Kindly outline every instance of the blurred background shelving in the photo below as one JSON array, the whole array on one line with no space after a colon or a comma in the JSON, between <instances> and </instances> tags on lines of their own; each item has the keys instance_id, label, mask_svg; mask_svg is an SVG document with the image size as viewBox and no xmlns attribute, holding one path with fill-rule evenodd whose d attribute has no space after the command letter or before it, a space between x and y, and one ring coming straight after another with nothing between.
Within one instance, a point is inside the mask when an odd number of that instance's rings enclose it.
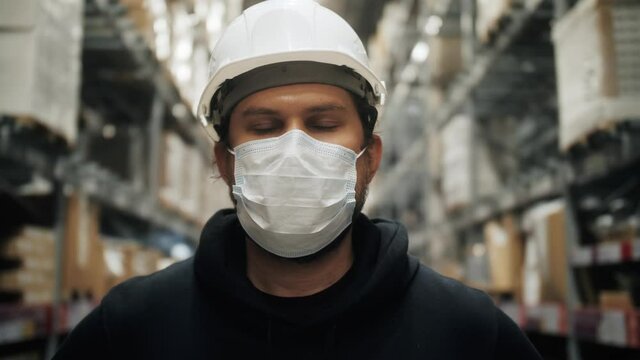
<instances>
[{"instance_id":1,"label":"blurred background shelving","mask_svg":"<svg viewBox=\"0 0 640 360\"><path fill-rule=\"evenodd\" d=\"M410 253L438 271L489 293L506 313L522 327L546 359L639 359L640 347L640 69L640 2L635 0L321 0L348 20L367 46L372 68L386 81L389 95L377 129L385 144L383 162L369 192L365 213L403 221L410 234ZM213 171L211 144L191 111L207 78L209 53L226 24L256 0L0 0L0 87L0 209L4 215L0 232L0 359L48 359L68 331L92 308L109 288L130 277L150 273L194 254L202 224L218 209L231 206L226 186Z\"/></svg>"}]
</instances>

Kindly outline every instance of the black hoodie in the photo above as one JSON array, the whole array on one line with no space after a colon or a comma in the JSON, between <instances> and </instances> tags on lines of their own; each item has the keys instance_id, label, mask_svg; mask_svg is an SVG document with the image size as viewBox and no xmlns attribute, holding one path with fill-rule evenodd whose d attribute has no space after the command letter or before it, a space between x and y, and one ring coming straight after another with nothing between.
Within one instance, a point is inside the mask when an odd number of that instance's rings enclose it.
<instances>
[{"instance_id":1,"label":"black hoodie","mask_svg":"<svg viewBox=\"0 0 640 360\"><path fill-rule=\"evenodd\" d=\"M220 211L205 225L195 257L148 276L132 279L114 288L103 300L101 304L72 331L54 359L228 359L263 358L286 359L541 359L534 348L515 324L497 308L485 294L439 275L407 255L407 233L399 223L359 217L353 224L354 264L345 276L330 288L311 296L295 298L282 298L269 295L257 290L246 277L244 245L245 235L233 211Z\"/></svg>"}]
</instances>

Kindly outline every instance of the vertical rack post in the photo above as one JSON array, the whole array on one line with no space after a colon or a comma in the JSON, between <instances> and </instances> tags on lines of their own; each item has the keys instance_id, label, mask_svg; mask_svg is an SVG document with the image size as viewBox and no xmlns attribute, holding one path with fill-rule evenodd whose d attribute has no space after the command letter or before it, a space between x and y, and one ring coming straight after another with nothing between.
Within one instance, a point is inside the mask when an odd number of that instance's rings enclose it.
<instances>
[{"instance_id":1,"label":"vertical rack post","mask_svg":"<svg viewBox=\"0 0 640 360\"><path fill-rule=\"evenodd\" d=\"M574 326L574 312L580 304L575 278L573 275L571 257L572 251L579 246L578 235L579 234L576 213L573 203L571 200L570 190L566 184L563 197L565 202L565 209L566 252L565 250L567 267L566 271L567 295L566 307L568 328L567 329L567 352L569 360L581 360L578 340L576 336Z\"/></svg>"},{"instance_id":2,"label":"vertical rack post","mask_svg":"<svg viewBox=\"0 0 640 360\"><path fill-rule=\"evenodd\" d=\"M54 278L54 290L52 308L51 330L47 342L45 357L47 359L53 358L58 345L58 338L62 322L62 297L63 275L64 247L66 227L67 200L63 184L58 183L56 191L56 219L54 235L54 247L55 251L54 268L55 273Z\"/></svg>"},{"instance_id":3,"label":"vertical rack post","mask_svg":"<svg viewBox=\"0 0 640 360\"><path fill-rule=\"evenodd\" d=\"M158 176L160 169L160 161L161 143L165 106L160 93L156 92L153 98L148 127L149 146L148 153L149 172L148 177L149 192L152 203L151 205L155 207L157 199L157 195L159 190L159 183Z\"/></svg>"}]
</instances>

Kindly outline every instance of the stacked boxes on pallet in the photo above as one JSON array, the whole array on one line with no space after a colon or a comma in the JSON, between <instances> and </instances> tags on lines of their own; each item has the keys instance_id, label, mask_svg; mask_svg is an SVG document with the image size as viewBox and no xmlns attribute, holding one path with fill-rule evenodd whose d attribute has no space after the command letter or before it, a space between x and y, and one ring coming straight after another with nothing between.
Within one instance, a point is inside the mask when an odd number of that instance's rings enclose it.
<instances>
[{"instance_id":1,"label":"stacked boxes on pallet","mask_svg":"<svg viewBox=\"0 0 640 360\"><path fill-rule=\"evenodd\" d=\"M440 166L442 167L442 190L446 208L451 211L459 210L467 206L474 201L474 197L480 198L495 193L499 188L499 179L493 165L490 161L488 150L485 144L481 143L479 138L474 134L473 121L468 115L457 115L441 131L441 142L442 146Z\"/></svg>"},{"instance_id":2,"label":"stacked boxes on pallet","mask_svg":"<svg viewBox=\"0 0 640 360\"><path fill-rule=\"evenodd\" d=\"M176 211L197 223L204 223L215 211L232 205L228 196L228 189L222 179L209 179L214 165L204 159L200 152L191 145L187 144L180 136L172 132L167 132L164 136L163 163L160 177L161 183L159 197L162 204L166 207Z\"/></svg>"},{"instance_id":3,"label":"stacked boxes on pallet","mask_svg":"<svg viewBox=\"0 0 640 360\"><path fill-rule=\"evenodd\" d=\"M587 0L579 2L573 9L554 26L553 33L557 74L560 116L560 147L566 150L600 128L607 128L620 121L640 119L640 39L640 1Z\"/></svg>"},{"instance_id":4,"label":"stacked boxes on pallet","mask_svg":"<svg viewBox=\"0 0 640 360\"><path fill-rule=\"evenodd\" d=\"M0 113L20 117L24 116L33 118L70 143L75 142L77 131L77 118L78 110L82 31L83 0L50 0L46 1L30 0L18 1L0 0L0 69L9 69L0 73Z\"/></svg>"},{"instance_id":5,"label":"stacked boxes on pallet","mask_svg":"<svg viewBox=\"0 0 640 360\"><path fill-rule=\"evenodd\" d=\"M513 0L477 0L476 33L481 42L486 43L490 41L491 35L499 29L500 22L511 10Z\"/></svg>"},{"instance_id":6,"label":"stacked boxes on pallet","mask_svg":"<svg viewBox=\"0 0 640 360\"><path fill-rule=\"evenodd\" d=\"M76 296L80 296L98 299L102 297L105 291L104 279L104 270L103 245L99 235L100 221L99 223L100 210L97 204L93 203L86 194L77 193L70 196L67 207L63 261L63 299L68 300Z\"/></svg>"},{"instance_id":7,"label":"stacked boxes on pallet","mask_svg":"<svg viewBox=\"0 0 640 360\"><path fill-rule=\"evenodd\" d=\"M15 293L23 304L33 304L50 303L53 297L55 280L55 269L54 264L55 254L53 233L51 229L29 226L25 226L15 235L3 242L0 246L0 258L5 262L11 262L17 265L0 271L0 292Z\"/></svg>"}]
</instances>

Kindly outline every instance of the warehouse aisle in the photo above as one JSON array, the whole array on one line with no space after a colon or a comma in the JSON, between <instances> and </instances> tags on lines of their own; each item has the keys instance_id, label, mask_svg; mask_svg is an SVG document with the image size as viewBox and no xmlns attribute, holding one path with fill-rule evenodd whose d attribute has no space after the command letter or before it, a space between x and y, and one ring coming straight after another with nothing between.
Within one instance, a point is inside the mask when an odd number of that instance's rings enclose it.
<instances>
[{"instance_id":1,"label":"warehouse aisle","mask_svg":"<svg viewBox=\"0 0 640 360\"><path fill-rule=\"evenodd\" d=\"M384 79L389 93L376 130L384 141L383 161L363 209L368 216L398 219L408 228L410 254L440 273L486 292L526 333L546 360L640 359L640 41L640 1L633 0L324 0L317 1L343 15L366 44L373 71ZM194 255L203 225L218 209L234 207L227 186L215 170L211 141L193 113L208 76L210 53L227 24L256 0L0 0L0 214L0 359L49 359L68 333L112 287L132 277L148 275Z\"/></svg>"}]
</instances>

